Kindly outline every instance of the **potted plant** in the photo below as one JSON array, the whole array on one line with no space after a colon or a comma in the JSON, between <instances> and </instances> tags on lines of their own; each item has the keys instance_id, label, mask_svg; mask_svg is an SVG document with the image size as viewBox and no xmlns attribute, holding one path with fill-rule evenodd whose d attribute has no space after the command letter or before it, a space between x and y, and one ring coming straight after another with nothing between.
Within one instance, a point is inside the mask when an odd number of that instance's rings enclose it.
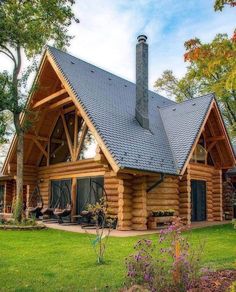
<instances>
[{"instance_id":1,"label":"potted plant","mask_svg":"<svg viewBox=\"0 0 236 292\"><path fill-rule=\"evenodd\" d=\"M148 229L157 229L160 225L169 224L167 223L172 223L174 214L176 212L172 209L169 209L165 210L153 210L150 214L150 215L148 219Z\"/></svg>"},{"instance_id":2,"label":"potted plant","mask_svg":"<svg viewBox=\"0 0 236 292\"><path fill-rule=\"evenodd\" d=\"M155 217L160 217L173 216L175 211L173 209L169 209L167 210L158 210L152 211L152 216Z\"/></svg>"}]
</instances>

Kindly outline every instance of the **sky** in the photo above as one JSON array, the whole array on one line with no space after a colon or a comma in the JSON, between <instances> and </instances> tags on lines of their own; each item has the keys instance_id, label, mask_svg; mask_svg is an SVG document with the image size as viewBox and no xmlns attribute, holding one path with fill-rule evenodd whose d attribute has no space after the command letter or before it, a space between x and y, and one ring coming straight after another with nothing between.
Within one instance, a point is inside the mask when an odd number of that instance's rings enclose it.
<instances>
[{"instance_id":1,"label":"sky","mask_svg":"<svg viewBox=\"0 0 236 292\"><path fill-rule=\"evenodd\" d=\"M162 72L167 69L171 69L179 77L183 76L186 70L186 64L183 59L184 49L184 42L191 38L198 37L204 42L211 41L217 33L227 33L231 36L236 25L236 8L227 7L221 12L215 12L213 8L214 0L77 0L73 10L80 21L79 25L74 23L69 29L69 33L74 36L70 46L67 51L73 55L100 67L115 74L131 81L135 82L135 47L138 34L145 34L148 36L149 50L149 88L152 89L156 79L161 76ZM0 70L10 68L6 58L0 56Z\"/></svg>"},{"instance_id":2,"label":"sky","mask_svg":"<svg viewBox=\"0 0 236 292\"><path fill-rule=\"evenodd\" d=\"M139 34L145 34L148 36L149 50L149 86L152 90L154 82L162 73L165 69L171 69L180 78L185 72L187 64L183 62L184 46L184 42L190 38L197 37L206 42L212 40L217 33L227 33L231 36L236 25L236 8L232 8L228 7L221 12L215 12L213 8L214 0L111 0L78 0L75 9L76 14L80 20L80 24L71 26L70 32L75 35L68 50L71 54L127 79L131 81L135 81L135 49L136 39Z\"/></svg>"},{"instance_id":3,"label":"sky","mask_svg":"<svg viewBox=\"0 0 236 292\"><path fill-rule=\"evenodd\" d=\"M213 5L215 0L76 0L74 11L76 15L80 20L80 24L74 24L70 27L69 31L74 37L67 51L73 55L131 81L135 82L135 51L136 39L139 34L145 34L148 36L149 50L149 88L153 89L154 81L161 76L162 72L167 69L171 69L179 77L183 76L187 67L183 60L184 48L184 42L190 38L197 37L206 42L211 41L217 33L227 33L231 36L236 25L236 8L230 8L228 7L221 12L214 12ZM10 66L6 58L0 56L0 70L9 69ZM5 152L0 149L0 164Z\"/></svg>"}]
</instances>

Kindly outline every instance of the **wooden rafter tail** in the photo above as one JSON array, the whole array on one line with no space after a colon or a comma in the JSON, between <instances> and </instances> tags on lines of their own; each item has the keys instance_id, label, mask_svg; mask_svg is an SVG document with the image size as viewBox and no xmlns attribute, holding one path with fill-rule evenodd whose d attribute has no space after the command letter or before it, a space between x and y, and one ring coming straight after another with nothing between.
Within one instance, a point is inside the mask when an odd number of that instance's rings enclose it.
<instances>
[{"instance_id":1,"label":"wooden rafter tail","mask_svg":"<svg viewBox=\"0 0 236 292\"><path fill-rule=\"evenodd\" d=\"M74 162L74 156L72 143L68 129L65 119L64 115L62 113L61 116L65 132L68 144L71 157Z\"/></svg>"},{"instance_id":2,"label":"wooden rafter tail","mask_svg":"<svg viewBox=\"0 0 236 292\"><path fill-rule=\"evenodd\" d=\"M35 103L32 107L34 109L54 99L67 92L66 91L65 89L64 89L62 89L46 97Z\"/></svg>"},{"instance_id":3,"label":"wooden rafter tail","mask_svg":"<svg viewBox=\"0 0 236 292\"><path fill-rule=\"evenodd\" d=\"M83 143L88 130L88 127L85 123L84 126L82 130L82 133L80 139L79 144L76 151L75 159L76 161L82 149Z\"/></svg>"}]
</instances>

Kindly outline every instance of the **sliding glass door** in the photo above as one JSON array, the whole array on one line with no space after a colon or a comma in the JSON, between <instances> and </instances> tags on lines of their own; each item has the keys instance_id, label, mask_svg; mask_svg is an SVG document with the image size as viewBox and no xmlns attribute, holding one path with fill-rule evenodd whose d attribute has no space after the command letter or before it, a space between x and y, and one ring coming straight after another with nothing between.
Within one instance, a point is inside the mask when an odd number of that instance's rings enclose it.
<instances>
[{"instance_id":1,"label":"sliding glass door","mask_svg":"<svg viewBox=\"0 0 236 292\"><path fill-rule=\"evenodd\" d=\"M69 179L65 179L61 180L55 180L51 181L51 190L50 207L52 208L56 208L65 209L67 205L71 203L71 180Z\"/></svg>"},{"instance_id":2,"label":"sliding glass door","mask_svg":"<svg viewBox=\"0 0 236 292\"><path fill-rule=\"evenodd\" d=\"M102 177L87 177L89 178L85 178L77 179L77 197L76 208L77 214L79 214L84 210L86 209L89 204L95 204L95 203L100 201L100 200L104 195L104 188L103 190L104 182L104 178Z\"/></svg>"}]
</instances>

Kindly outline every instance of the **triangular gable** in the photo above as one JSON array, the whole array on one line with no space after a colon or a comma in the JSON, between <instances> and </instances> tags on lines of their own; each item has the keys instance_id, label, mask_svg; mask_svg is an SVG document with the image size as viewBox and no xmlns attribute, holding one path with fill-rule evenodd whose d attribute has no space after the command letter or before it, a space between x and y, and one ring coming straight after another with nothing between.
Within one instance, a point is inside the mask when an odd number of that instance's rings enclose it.
<instances>
[{"instance_id":1,"label":"triangular gable","mask_svg":"<svg viewBox=\"0 0 236 292\"><path fill-rule=\"evenodd\" d=\"M235 162L232 147L224 123L213 94L210 94L184 102L172 107L161 109L162 119L175 157L181 174L183 174L193 154L193 152L198 142L200 137L207 128L208 133L205 133L208 140L208 146L211 147L212 156L221 156L221 164L218 163L217 167L222 168L230 168ZM208 128L213 124L217 130ZM222 154L220 150L224 149L224 154ZM213 146L212 141L216 141Z\"/></svg>"},{"instance_id":2,"label":"triangular gable","mask_svg":"<svg viewBox=\"0 0 236 292\"><path fill-rule=\"evenodd\" d=\"M175 103L153 92L149 91L149 107L150 131L143 129L135 119L135 102L136 98L135 91L135 84L121 78L94 66L63 52L50 48L48 52L55 65L55 70L59 71L58 74L66 80L68 84L67 89L70 94L76 96L76 104L82 108L81 110L88 115L93 127L102 139L106 147L120 169L126 169L151 172L161 172L171 174L177 174L176 165L171 150L167 136L164 129L158 108Z\"/></svg>"},{"instance_id":3,"label":"triangular gable","mask_svg":"<svg viewBox=\"0 0 236 292\"><path fill-rule=\"evenodd\" d=\"M47 158L47 148L48 141L46 141L49 132L52 132L55 127L56 123L60 117L60 111L53 111L54 107L59 107L64 104L72 102L74 104L73 109L79 113L85 122L87 128L84 132L85 137L83 137L83 141L88 135L88 128L91 137L97 141L101 150L111 165L114 171L117 172L119 168L110 154L99 135L94 128L87 114L78 103L78 102L63 76L62 77L55 63L51 58L50 54L46 51L43 57L35 82L40 83L37 89L29 98L27 104L27 108L32 111L35 107L37 114L31 114L32 126L27 134L25 134L24 153L24 159L26 159L29 164L39 165L43 159L43 155ZM2 172L5 174L9 173L9 165L12 165L16 163L16 145L17 139L15 135L11 144L6 158L4 163ZM50 78L50 74L56 74L58 79L56 83L54 78L53 82L54 86L52 87L49 83L53 81ZM81 153L86 152L83 144L79 145ZM36 157L37 162L30 160L30 153L34 158ZM63 110L68 112L72 110L72 106ZM39 133L43 125L47 125L43 127L44 134ZM53 97L57 101L50 103ZM41 111L41 106L48 109ZM44 78L44 73L48 77ZM28 143L28 138L32 142ZM66 145L67 149L71 145ZM45 85L45 80L48 82Z\"/></svg>"}]
</instances>

